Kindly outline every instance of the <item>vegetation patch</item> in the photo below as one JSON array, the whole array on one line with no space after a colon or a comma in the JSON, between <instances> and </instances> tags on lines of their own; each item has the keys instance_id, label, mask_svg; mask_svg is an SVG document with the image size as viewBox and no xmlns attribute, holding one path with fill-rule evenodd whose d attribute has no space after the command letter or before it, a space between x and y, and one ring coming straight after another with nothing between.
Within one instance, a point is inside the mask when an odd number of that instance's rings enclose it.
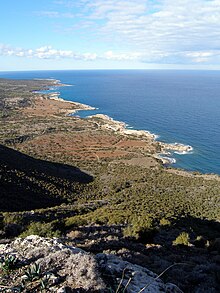
<instances>
[{"instance_id":1,"label":"vegetation patch","mask_svg":"<svg viewBox=\"0 0 220 293\"><path fill-rule=\"evenodd\" d=\"M0 79L0 213L0 229L1 241L7 241L19 235L23 237L34 234L46 237L64 236L67 241L94 253L106 251L131 261L145 265L159 274L168 267L187 259L193 267L176 268L168 271L162 277L168 281L175 281L185 292L198 292L202 288L204 292L217 289L218 275L214 273L218 264L218 240L220 233L220 183L219 176L190 173L172 169L165 169L152 155L159 151L159 143L143 138L130 137L104 128L101 119L83 119L64 115L70 106L66 103L51 101L47 95L34 93L34 91L48 88L54 82L44 81L20 81ZM1 262L1 272L7 275L6 272L18 274L18 262L13 268L13 261L2 255ZM36 283L39 291L42 285L40 281L45 280L47 270L38 267L39 277ZM31 276L34 269L25 267L23 271ZM35 290L30 283L26 278L25 285L30 290ZM71 104L72 109L77 106Z\"/></svg>"}]
</instances>

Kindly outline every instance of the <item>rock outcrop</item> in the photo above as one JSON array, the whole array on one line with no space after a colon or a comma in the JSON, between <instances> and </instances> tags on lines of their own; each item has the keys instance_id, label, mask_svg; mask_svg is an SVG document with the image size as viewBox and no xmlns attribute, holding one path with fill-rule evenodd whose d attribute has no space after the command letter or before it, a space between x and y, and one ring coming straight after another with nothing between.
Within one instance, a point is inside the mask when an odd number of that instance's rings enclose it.
<instances>
[{"instance_id":1,"label":"rock outcrop","mask_svg":"<svg viewBox=\"0 0 220 293\"><path fill-rule=\"evenodd\" d=\"M183 292L175 285L170 283L164 284L158 276L149 270L141 266L129 263L129 262L121 260L119 257L113 255L99 254L95 257L99 265L99 269L107 274L115 276L115 278L120 280L123 288L126 287L127 289L126 293L132 293L136 292L137 293L141 292L146 293L146 292L151 293L163 292L170 293L172 292L179 293Z\"/></svg>"},{"instance_id":2,"label":"rock outcrop","mask_svg":"<svg viewBox=\"0 0 220 293\"><path fill-rule=\"evenodd\" d=\"M45 289L45 292L116 292L118 287L121 289L126 287L126 292L130 293L147 292L158 293L167 292L174 292L178 293L182 292L179 288L172 284L164 284L158 277L158 276L147 269L122 260L118 256L103 254L94 255L87 253L82 250L68 245L56 238L50 239L34 235L24 238L26 239L19 238L8 244L4 244L0 245L0 269L2 273L0 279L0 292L40 292Z\"/></svg>"}]
</instances>

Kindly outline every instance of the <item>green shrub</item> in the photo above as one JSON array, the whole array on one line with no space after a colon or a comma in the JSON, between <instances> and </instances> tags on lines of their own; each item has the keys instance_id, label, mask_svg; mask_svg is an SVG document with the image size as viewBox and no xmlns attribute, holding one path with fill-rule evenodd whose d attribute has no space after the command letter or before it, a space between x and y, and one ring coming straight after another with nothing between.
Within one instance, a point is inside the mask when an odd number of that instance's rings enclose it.
<instances>
[{"instance_id":1,"label":"green shrub","mask_svg":"<svg viewBox=\"0 0 220 293\"><path fill-rule=\"evenodd\" d=\"M190 239L189 234L185 232L183 232L173 241L173 245L183 245L187 246L191 243L189 241Z\"/></svg>"},{"instance_id":2,"label":"green shrub","mask_svg":"<svg viewBox=\"0 0 220 293\"><path fill-rule=\"evenodd\" d=\"M59 230L55 230L54 223L48 223L32 222L22 234L20 234L20 237L26 237L30 235L38 235L42 237L50 237L48 238L55 237L59 237L61 236L61 232Z\"/></svg>"},{"instance_id":3,"label":"green shrub","mask_svg":"<svg viewBox=\"0 0 220 293\"><path fill-rule=\"evenodd\" d=\"M126 222L127 218L127 216L120 211L119 212L115 211L117 212L111 214L109 217L108 221L108 225L115 225L124 224Z\"/></svg>"},{"instance_id":4,"label":"green shrub","mask_svg":"<svg viewBox=\"0 0 220 293\"><path fill-rule=\"evenodd\" d=\"M3 215L4 218L3 219L4 224L15 224L22 225L23 217L21 214L15 213L4 212Z\"/></svg>"},{"instance_id":5,"label":"green shrub","mask_svg":"<svg viewBox=\"0 0 220 293\"><path fill-rule=\"evenodd\" d=\"M87 224L87 223L86 219L83 216L79 215L75 215L77 216L70 217L66 219L65 220L65 227L68 229L69 228L83 226Z\"/></svg>"},{"instance_id":6,"label":"green shrub","mask_svg":"<svg viewBox=\"0 0 220 293\"><path fill-rule=\"evenodd\" d=\"M159 223L161 227L162 226L170 226L171 224L170 220L166 219L167 218L162 218Z\"/></svg>"},{"instance_id":7,"label":"green shrub","mask_svg":"<svg viewBox=\"0 0 220 293\"><path fill-rule=\"evenodd\" d=\"M138 240L146 242L146 241L150 241L152 237L155 233L156 232L156 228L154 224L153 219L148 216L141 216L137 217L134 217L132 220L131 224L126 227L123 231L124 236L127 237L132 237Z\"/></svg>"},{"instance_id":8,"label":"green shrub","mask_svg":"<svg viewBox=\"0 0 220 293\"><path fill-rule=\"evenodd\" d=\"M17 264L18 260L15 256L11 255L5 255L0 261L0 270L7 274L8 273L12 270L15 269Z\"/></svg>"}]
</instances>

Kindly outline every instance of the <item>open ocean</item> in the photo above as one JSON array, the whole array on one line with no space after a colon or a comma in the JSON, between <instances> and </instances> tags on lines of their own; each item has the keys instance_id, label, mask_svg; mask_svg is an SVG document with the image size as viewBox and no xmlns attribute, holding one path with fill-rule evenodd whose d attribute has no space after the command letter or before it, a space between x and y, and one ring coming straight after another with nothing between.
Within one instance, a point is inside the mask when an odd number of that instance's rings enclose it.
<instances>
[{"instance_id":1,"label":"open ocean","mask_svg":"<svg viewBox=\"0 0 220 293\"><path fill-rule=\"evenodd\" d=\"M193 152L184 155L182 154L172 153L170 157L175 158L176 162L173 166L183 169L205 173L215 173L220 174L220 71L189 71L167 70L91 70L83 71L41 71L19 72L0 72L0 77L5 78L27 79L38 78L51 78L58 79L62 82L73 86L61 87L54 90L60 92L60 97L67 100L81 102L98 108L98 110L92 111L80 111L78 114L82 117L93 114L100 113L106 114L116 120L124 121L130 128L147 130L159 136L158 140L170 143L177 142L193 146Z\"/></svg>"}]
</instances>

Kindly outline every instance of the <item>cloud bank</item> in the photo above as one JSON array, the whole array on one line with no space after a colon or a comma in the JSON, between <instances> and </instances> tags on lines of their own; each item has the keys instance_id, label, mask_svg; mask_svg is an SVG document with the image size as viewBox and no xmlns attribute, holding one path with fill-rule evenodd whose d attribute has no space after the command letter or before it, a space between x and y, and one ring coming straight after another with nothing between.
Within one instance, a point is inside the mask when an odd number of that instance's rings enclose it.
<instances>
[{"instance_id":1,"label":"cloud bank","mask_svg":"<svg viewBox=\"0 0 220 293\"><path fill-rule=\"evenodd\" d=\"M142 52L136 52L132 51L128 52L114 52L111 50L106 51L101 54L93 53L95 52L77 53L71 50L64 50L56 49L51 46L45 46L38 48L34 49L14 48L0 43L0 56L12 56L29 58L46 59L68 59L90 61L101 60L124 61L136 61L148 63L153 63L157 62L164 63L174 63L177 59L183 63L205 63L216 60L220 61L220 50L195 51L173 52L154 51Z\"/></svg>"},{"instance_id":2,"label":"cloud bank","mask_svg":"<svg viewBox=\"0 0 220 293\"><path fill-rule=\"evenodd\" d=\"M100 59L113 60L137 60L140 56L140 54L132 52L130 53L114 53L111 51L107 51L102 54L98 55L95 53L89 53L91 52L83 53L75 53L74 51L70 50L65 50L55 49L51 46L45 46L35 49L12 48L12 47L2 44L0 46L0 55L3 56L12 56L32 58L45 59L61 59L65 58L79 60L83 60L88 61Z\"/></svg>"}]
</instances>

